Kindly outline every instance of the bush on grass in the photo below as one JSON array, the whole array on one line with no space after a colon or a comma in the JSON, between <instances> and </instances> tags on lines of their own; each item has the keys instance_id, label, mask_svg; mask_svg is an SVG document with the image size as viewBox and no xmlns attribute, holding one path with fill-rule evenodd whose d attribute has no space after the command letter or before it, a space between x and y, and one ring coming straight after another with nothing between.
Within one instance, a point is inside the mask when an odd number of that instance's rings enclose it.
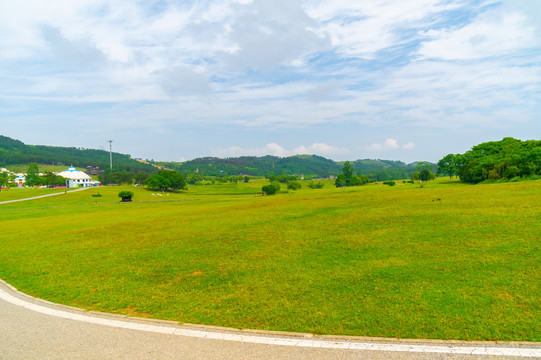
<instances>
[{"instance_id":1,"label":"bush on grass","mask_svg":"<svg viewBox=\"0 0 541 360\"><path fill-rule=\"evenodd\" d=\"M131 202L134 195L134 193L130 191L123 191L119 192L118 196L121 197L123 203L124 202Z\"/></svg>"}]
</instances>

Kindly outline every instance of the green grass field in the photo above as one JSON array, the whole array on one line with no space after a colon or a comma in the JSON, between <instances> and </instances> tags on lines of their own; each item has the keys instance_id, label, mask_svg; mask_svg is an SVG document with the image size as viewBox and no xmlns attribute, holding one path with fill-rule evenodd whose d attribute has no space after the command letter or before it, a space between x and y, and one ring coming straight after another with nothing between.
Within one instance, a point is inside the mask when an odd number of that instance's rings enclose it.
<instances>
[{"instance_id":1,"label":"green grass field","mask_svg":"<svg viewBox=\"0 0 541 360\"><path fill-rule=\"evenodd\" d=\"M337 189L328 184L321 190L304 189L272 196L256 196L265 182L261 180L247 183L190 187L188 191L167 195L132 187L105 187L29 201L0 205L0 277L24 292L52 301L95 310L209 325L330 334L414 338L541 341L540 271L541 255L541 180L476 186L440 180L420 188L418 184L391 187L372 184L357 188ZM135 192L134 203L119 203L118 192L125 189ZM35 195L33 190L21 190L20 197ZM0 192L0 202L11 196L8 192ZM91 197L99 191L102 198Z\"/></svg>"}]
</instances>

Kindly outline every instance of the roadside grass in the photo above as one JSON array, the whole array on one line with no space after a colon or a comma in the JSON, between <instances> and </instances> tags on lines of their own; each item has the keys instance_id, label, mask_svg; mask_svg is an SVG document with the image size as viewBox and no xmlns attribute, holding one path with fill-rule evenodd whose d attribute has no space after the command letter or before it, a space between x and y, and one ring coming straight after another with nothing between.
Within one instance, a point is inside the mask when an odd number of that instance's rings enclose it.
<instances>
[{"instance_id":1,"label":"roadside grass","mask_svg":"<svg viewBox=\"0 0 541 360\"><path fill-rule=\"evenodd\" d=\"M481 340L541 341L540 271L541 181L470 186L442 179L420 188L417 183L391 187L377 184L354 188L301 189L272 196L259 196L264 180L234 184L194 186L185 191L157 197L155 192L133 187L107 187L0 206L0 276L24 292L52 301L99 311L222 326L346 335ZM125 189L135 192L134 203L119 204L118 192ZM103 197L91 197L98 190Z\"/></svg>"}]
</instances>

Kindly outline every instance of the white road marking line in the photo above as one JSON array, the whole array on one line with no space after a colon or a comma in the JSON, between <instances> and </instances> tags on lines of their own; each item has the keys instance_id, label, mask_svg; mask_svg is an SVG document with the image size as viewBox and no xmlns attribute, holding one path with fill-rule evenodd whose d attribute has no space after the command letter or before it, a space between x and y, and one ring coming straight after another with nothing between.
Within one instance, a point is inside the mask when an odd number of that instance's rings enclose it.
<instances>
[{"instance_id":1,"label":"white road marking line","mask_svg":"<svg viewBox=\"0 0 541 360\"><path fill-rule=\"evenodd\" d=\"M164 334L207 339L271 345L334 349L403 352L430 353L477 355L496 356L535 357L541 358L541 348L486 346L436 345L406 344L398 344L384 343L329 340L288 338L217 332L187 329L179 327L163 326L124 321L80 314L51 308L23 300L0 289L0 299L12 304L40 313L57 317L99 325Z\"/></svg>"}]
</instances>

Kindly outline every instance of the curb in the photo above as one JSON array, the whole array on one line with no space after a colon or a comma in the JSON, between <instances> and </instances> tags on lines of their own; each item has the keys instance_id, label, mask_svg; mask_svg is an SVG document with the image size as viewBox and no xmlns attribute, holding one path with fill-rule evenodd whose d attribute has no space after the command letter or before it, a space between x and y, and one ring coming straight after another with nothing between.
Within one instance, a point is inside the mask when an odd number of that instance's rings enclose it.
<instances>
[{"instance_id":1,"label":"curb","mask_svg":"<svg viewBox=\"0 0 541 360\"><path fill-rule=\"evenodd\" d=\"M479 347L502 346L525 347L537 349L541 352L541 342L507 341L474 341L456 340L422 339L389 338L377 337L356 336L340 335L320 335L316 334L254 329L241 329L199 324L184 323L168 320L134 317L126 315L87 310L71 306L55 303L34 297L20 291L10 284L0 278L0 291L3 286L16 297L24 301L54 309L67 311L67 312L108 319L131 322L141 324L151 324L194 329L202 331L236 334L241 335L263 336L268 337L301 339L310 340L352 342L360 343L399 344L407 345L422 344L437 346L475 346Z\"/></svg>"}]
</instances>

